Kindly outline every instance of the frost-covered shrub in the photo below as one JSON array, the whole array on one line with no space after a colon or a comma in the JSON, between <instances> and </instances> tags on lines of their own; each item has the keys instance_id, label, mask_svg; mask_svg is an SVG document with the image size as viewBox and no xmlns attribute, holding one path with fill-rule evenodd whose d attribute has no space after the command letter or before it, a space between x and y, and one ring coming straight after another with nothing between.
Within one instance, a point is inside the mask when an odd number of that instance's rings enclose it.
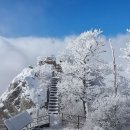
<instances>
[{"instance_id":1,"label":"frost-covered shrub","mask_svg":"<svg viewBox=\"0 0 130 130\"><path fill-rule=\"evenodd\" d=\"M128 114L130 111L130 102L126 97L118 95L117 97L113 97L112 95L108 97L106 97L99 99L97 103L95 103L93 107L95 107L95 112L94 110L91 114L91 120L93 121L94 125L95 126L99 126L104 129L107 130L127 130L130 126L130 122L129 124L130 119L130 115Z\"/></svg>"}]
</instances>

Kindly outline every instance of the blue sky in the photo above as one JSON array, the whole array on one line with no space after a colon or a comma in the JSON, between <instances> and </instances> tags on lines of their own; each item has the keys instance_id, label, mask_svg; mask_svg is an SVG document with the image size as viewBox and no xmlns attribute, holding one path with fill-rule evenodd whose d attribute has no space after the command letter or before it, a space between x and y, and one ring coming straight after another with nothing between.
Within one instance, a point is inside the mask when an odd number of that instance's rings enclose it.
<instances>
[{"instance_id":1,"label":"blue sky","mask_svg":"<svg viewBox=\"0 0 130 130\"><path fill-rule=\"evenodd\" d=\"M74 34L78 34L86 30L94 28L99 28L104 31L104 34L109 36L113 36L126 31L127 30L125 29L130 27L130 0L0 0L0 35L3 36L10 37L37 36L42 37L40 36L49 37L63 37L65 36Z\"/></svg>"},{"instance_id":2,"label":"blue sky","mask_svg":"<svg viewBox=\"0 0 130 130\"><path fill-rule=\"evenodd\" d=\"M130 34L126 33L126 29L130 27L130 0L0 0L0 61L2 61L0 68L0 95L4 92L7 87L14 77L18 74L26 67L30 64L36 64L36 58L39 56L47 56L53 54L57 55L67 44L67 43L71 42L73 38L84 31L94 28L100 28L105 36L112 39L112 42L116 51L117 56L121 54L120 48L127 46L124 44L130 41ZM111 61L111 54L106 53L106 59L110 59L108 60ZM107 51L111 48L107 47Z\"/></svg>"}]
</instances>

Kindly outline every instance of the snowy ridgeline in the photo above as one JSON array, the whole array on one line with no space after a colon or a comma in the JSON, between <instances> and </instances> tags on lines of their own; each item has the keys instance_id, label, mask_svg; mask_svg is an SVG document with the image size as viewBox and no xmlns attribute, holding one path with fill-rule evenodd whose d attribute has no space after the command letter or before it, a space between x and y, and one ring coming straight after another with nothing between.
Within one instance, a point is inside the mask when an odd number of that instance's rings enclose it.
<instances>
[{"instance_id":1,"label":"snowy ridgeline","mask_svg":"<svg viewBox=\"0 0 130 130\"><path fill-rule=\"evenodd\" d=\"M27 68L22 71L18 76L14 78L10 85L10 86L6 92L5 91L3 95L2 93L1 100L3 101L7 100L9 95L11 95L13 92L14 91L19 87L21 87L20 90L21 88L20 96L19 94L20 98L22 98L31 99L34 103L40 106L46 101L46 97L47 85L49 85L49 80L51 73L51 67L49 65L45 65L43 66L37 66L33 68Z\"/></svg>"},{"instance_id":2,"label":"snowy ridgeline","mask_svg":"<svg viewBox=\"0 0 130 130\"><path fill-rule=\"evenodd\" d=\"M34 66L36 67L29 66L29 67L24 69L20 74L16 76L10 84L9 88L4 92L0 98L1 102L0 102L1 118L9 118L9 117L18 113L18 111L28 110L31 114L31 111L38 111L35 109L42 108L46 111L47 93L47 89L50 84L50 82L52 74L51 65L46 64L41 66L40 65ZM44 113L47 114L47 112Z\"/></svg>"},{"instance_id":3,"label":"snowy ridgeline","mask_svg":"<svg viewBox=\"0 0 130 130\"><path fill-rule=\"evenodd\" d=\"M60 81L55 85L58 89L58 97L60 100L60 111L69 115L72 120L71 115L77 115L86 116L86 122L84 122L84 130L130 130L130 81L129 75L130 65L130 44L128 44L126 48L121 50L125 51L122 60L128 59L127 60L128 65L124 66L122 65L118 65L117 61L118 57L115 57L115 52L112 45L111 41L104 38L100 30L92 30L83 33L75 38L64 50L58 57L59 62L62 69L59 75ZM1 96L1 100L0 107L2 108L0 112L1 119L4 118L8 118L12 113L16 113L21 110L22 111L27 109L31 114L31 111L35 111L34 117L36 117L40 110L36 108L42 108L46 114L47 110L45 106L47 99L47 88L51 83L51 76L52 72L51 63L49 57L47 62L43 62L44 58L43 58L41 63L38 58L38 64L34 67L30 66L22 71L11 83L7 91ZM108 53L105 49L108 48L108 42L110 43L110 47L111 53ZM108 61L104 55L110 55L112 60L113 61ZM55 59L54 57L53 64L56 67ZM4 113L1 113L3 109ZM11 106L11 110L9 106Z\"/></svg>"}]
</instances>

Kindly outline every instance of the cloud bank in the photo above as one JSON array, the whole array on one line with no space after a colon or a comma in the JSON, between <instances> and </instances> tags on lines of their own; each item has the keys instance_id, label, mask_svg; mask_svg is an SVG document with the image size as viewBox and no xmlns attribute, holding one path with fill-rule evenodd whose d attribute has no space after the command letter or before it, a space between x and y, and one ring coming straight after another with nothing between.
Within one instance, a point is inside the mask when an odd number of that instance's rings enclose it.
<instances>
[{"instance_id":1,"label":"cloud bank","mask_svg":"<svg viewBox=\"0 0 130 130\"><path fill-rule=\"evenodd\" d=\"M24 68L31 64L36 64L36 58L39 56L45 56L52 55L52 54L56 55L62 51L62 50L71 38L72 37L67 37L63 39L50 38L38 37L28 37L14 38L10 38L0 37L0 64L1 62L0 69L0 95L3 93L8 86L11 80Z\"/></svg>"},{"instance_id":2,"label":"cloud bank","mask_svg":"<svg viewBox=\"0 0 130 130\"><path fill-rule=\"evenodd\" d=\"M67 43L71 41L75 36L69 36L62 39L54 38L34 37L28 37L14 38L10 38L0 37L0 80L0 95L5 91L11 81L17 74L21 72L21 70L31 64L34 65L36 64L36 58L39 56L45 56L52 55L52 54L56 55L61 52L64 47L65 47ZM115 48L117 57L118 56L119 56L123 53L120 50L120 48L122 48L126 47L126 42L127 44L130 40L130 34L128 33L125 34L121 34L111 38L114 49ZM109 45L105 45L107 46L106 48L108 52L105 57L110 61L111 59L110 49ZM119 60L121 58L118 58L118 59Z\"/></svg>"}]
</instances>

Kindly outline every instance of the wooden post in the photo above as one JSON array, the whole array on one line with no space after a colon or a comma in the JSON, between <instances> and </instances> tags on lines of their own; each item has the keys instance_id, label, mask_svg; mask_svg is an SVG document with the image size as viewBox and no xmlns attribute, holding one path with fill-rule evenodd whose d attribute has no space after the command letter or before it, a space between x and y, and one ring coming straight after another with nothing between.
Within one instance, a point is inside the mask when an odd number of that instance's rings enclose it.
<instances>
[{"instance_id":1,"label":"wooden post","mask_svg":"<svg viewBox=\"0 0 130 130\"><path fill-rule=\"evenodd\" d=\"M31 123L29 124L30 126L30 130L31 128Z\"/></svg>"},{"instance_id":2,"label":"wooden post","mask_svg":"<svg viewBox=\"0 0 130 130\"><path fill-rule=\"evenodd\" d=\"M49 117L49 127L50 125L50 115L48 115Z\"/></svg>"},{"instance_id":3,"label":"wooden post","mask_svg":"<svg viewBox=\"0 0 130 130\"><path fill-rule=\"evenodd\" d=\"M26 129L28 130L28 126L26 126Z\"/></svg>"},{"instance_id":4,"label":"wooden post","mask_svg":"<svg viewBox=\"0 0 130 130\"><path fill-rule=\"evenodd\" d=\"M79 114L78 116L78 130L79 128Z\"/></svg>"},{"instance_id":5,"label":"wooden post","mask_svg":"<svg viewBox=\"0 0 130 130\"><path fill-rule=\"evenodd\" d=\"M62 115L62 126L63 124L63 113L61 113Z\"/></svg>"}]
</instances>

